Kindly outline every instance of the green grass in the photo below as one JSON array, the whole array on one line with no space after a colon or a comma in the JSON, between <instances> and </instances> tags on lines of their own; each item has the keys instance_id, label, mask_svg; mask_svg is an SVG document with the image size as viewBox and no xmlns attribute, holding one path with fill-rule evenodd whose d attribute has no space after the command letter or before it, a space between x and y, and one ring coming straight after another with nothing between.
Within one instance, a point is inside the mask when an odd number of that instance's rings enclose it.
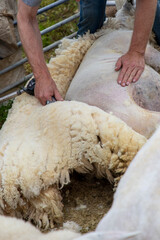
<instances>
[{"instance_id":1,"label":"green grass","mask_svg":"<svg viewBox=\"0 0 160 240\"><path fill-rule=\"evenodd\" d=\"M65 19L69 17L78 12L78 6L76 0L71 0L67 2L60 5L37 16L38 21L39 23L39 27L40 31ZM77 19L76 19L71 22L64 25L42 36L43 47L45 47L63 38L64 37L69 35L78 30L77 24L79 20ZM53 49L45 53L45 59L47 64L51 57L55 56L55 49ZM40 6L41 7L43 7L54 2L56 2L56 0L43 0ZM27 62L24 66L26 71L26 74L28 74L32 71L30 66Z\"/></svg>"},{"instance_id":2,"label":"green grass","mask_svg":"<svg viewBox=\"0 0 160 240\"><path fill-rule=\"evenodd\" d=\"M75 0L71 0L67 2L50 10L38 16L39 25L40 31L65 19L71 16L77 12L77 3ZM71 22L64 25L59 28L52 31L42 36L43 47L44 47L76 31L77 31L77 21L79 20L75 20ZM56 1L46 0L48 1L42 1L41 7L44 7L44 4L49 4Z\"/></svg>"},{"instance_id":3,"label":"green grass","mask_svg":"<svg viewBox=\"0 0 160 240\"><path fill-rule=\"evenodd\" d=\"M7 104L0 106L0 128L1 128L7 117L9 109L13 106L12 105L13 101L9 100Z\"/></svg>"},{"instance_id":4,"label":"green grass","mask_svg":"<svg viewBox=\"0 0 160 240\"><path fill-rule=\"evenodd\" d=\"M46 28L71 16L77 12L78 6L76 0L71 0L69 1L37 16L37 17L39 24L40 31ZM77 26L78 20L75 20L71 22L64 25L59 28L48 33L42 36L43 47L44 47L66 36L71 34L76 31L78 30ZM8 111L11 107L12 105L12 101L9 101L7 104L0 107L0 128L1 128L7 117ZM45 53L45 59L47 63L51 57L55 56L55 49L53 49L48 52ZM43 7L51 3L56 2L56 0L43 0L40 7ZM25 66L26 75L32 72L30 65L27 63L23 65Z\"/></svg>"}]
</instances>

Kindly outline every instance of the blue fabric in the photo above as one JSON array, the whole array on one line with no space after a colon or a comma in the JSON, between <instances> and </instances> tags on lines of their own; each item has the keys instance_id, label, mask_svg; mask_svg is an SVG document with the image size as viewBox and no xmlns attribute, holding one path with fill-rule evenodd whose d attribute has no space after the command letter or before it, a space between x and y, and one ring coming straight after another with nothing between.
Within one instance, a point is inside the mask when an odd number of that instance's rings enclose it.
<instances>
[{"instance_id":1,"label":"blue fabric","mask_svg":"<svg viewBox=\"0 0 160 240\"><path fill-rule=\"evenodd\" d=\"M156 40L159 46L160 44L160 0L158 0L157 5L157 7L155 19L153 27L153 32L154 32L156 36Z\"/></svg>"},{"instance_id":2,"label":"blue fabric","mask_svg":"<svg viewBox=\"0 0 160 240\"><path fill-rule=\"evenodd\" d=\"M41 2L41 0L22 0L24 3L32 7L37 6L39 6Z\"/></svg>"},{"instance_id":3,"label":"blue fabric","mask_svg":"<svg viewBox=\"0 0 160 240\"><path fill-rule=\"evenodd\" d=\"M80 0L80 18L78 26L79 29L77 34L79 35L83 35L85 33L89 30L90 30L90 33L94 33L96 30L101 28L105 19L105 14L106 0Z\"/></svg>"},{"instance_id":4,"label":"blue fabric","mask_svg":"<svg viewBox=\"0 0 160 240\"><path fill-rule=\"evenodd\" d=\"M92 33L96 32L97 29L101 28L105 19L105 14L106 0L80 0L80 20L78 26L79 29L77 34L79 35L83 35L85 33L89 30ZM154 32L156 36L156 40L159 46L160 44L160 0L158 0L156 14L154 23L153 28L153 32Z\"/></svg>"}]
</instances>

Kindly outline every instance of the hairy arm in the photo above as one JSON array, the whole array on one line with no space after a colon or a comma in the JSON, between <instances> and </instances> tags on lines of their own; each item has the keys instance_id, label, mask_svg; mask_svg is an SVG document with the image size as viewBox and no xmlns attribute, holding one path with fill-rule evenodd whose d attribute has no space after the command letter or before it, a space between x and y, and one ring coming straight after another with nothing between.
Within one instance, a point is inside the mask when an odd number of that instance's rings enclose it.
<instances>
[{"instance_id":1,"label":"hairy arm","mask_svg":"<svg viewBox=\"0 0 160 240\"><path fill-rule=\"evenodd\" d=\"M129 49L127 53L117 60L115 71L121 70L119 74L117 82L122 86L124 87L130 84L130 83L138 81L144 69L145 63L144 56L146 47L152 27L155 15L156 8L157 4L157 0L137 0L136 3L136 9L135 18L134 29Z\"/></svg>"},{"instance_id":2,"label":"hairy arm","mask_svg":"<svg viewBox=\"0 0 160 240\"><path fill-rule=\"evenodd\" d=\"M18 15L17 13L18 26L19 32L23 47L27 55L29 62L30 63L36 80L35 93L35 97L37 97L43 106L44 105L45 105L47 100L52 100L52 95L53 97L54 95L57 100L63 100L57 89L56 85L53 80L49 72L45 62L42 46L41 36L40 33L36 17L38 7L31 7L27 5L21 0L19 0L18 3Z\"/></svg>"}]
</instances>

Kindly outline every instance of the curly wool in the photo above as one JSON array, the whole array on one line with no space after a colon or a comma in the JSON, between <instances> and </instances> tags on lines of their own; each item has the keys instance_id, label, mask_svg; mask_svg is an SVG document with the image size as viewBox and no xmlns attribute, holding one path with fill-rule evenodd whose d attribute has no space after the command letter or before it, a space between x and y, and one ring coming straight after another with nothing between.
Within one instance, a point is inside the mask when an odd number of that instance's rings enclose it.
<instances>
[{"instance_id":1,"label":"curly wool","mask_svg":"<svg viewBox=\"0 0 160 240\"><path fill-rule=\"evenodd\" d=\"M116 186L121 176L125 171L130 162L134 157L141 147L147 141L144 137L136 133L123 122L117 118L95 107L88 106L87 104L75 102L58 102L42 107L38 101L33 97L23 94L22 96L17 97L10 112L6 122L0 132L0 167L1 171L0 208L1 214L6 214L29 220L42 230L46 230L54 227L54 222L61 222L63 217L61 198L59 188L70 181L70 173L74 170L82 173L93 172L99 177L107 177L110 182L114 181ZM82 38L71 40L65 39L57 51L57 57L51 60L48 66L60 92L64 97L72 79L87 50L99 36L103 35L107 31L115 31L112 29L105 30L105 25L104 29L93 35L88 34Z\"/></svg>"},{"instance_id":2,"label":"curly wool","mask_svg":"<svg viewBox=\"0 0 160 240\"><path fill-rule=\"evenodd\" d=\"M70 173L74 170L85 173L95 171L97 176L106 177L111 181L115 178L115 184L117 184L117 180L125 171L128 165L142 146L147 141L144 137L135 132L121 120L99 109L80 102L57 102L43 107L34 97L24 94L21 96L17 97L6 121L0 133L0 164L1 180L0 203L1 213L27 219L31 221L41 229L48 229L54 227L54 222L61 222L63 214L62 209L61 196L58 187L70 182Z\"/></svg>"}]
</instances>

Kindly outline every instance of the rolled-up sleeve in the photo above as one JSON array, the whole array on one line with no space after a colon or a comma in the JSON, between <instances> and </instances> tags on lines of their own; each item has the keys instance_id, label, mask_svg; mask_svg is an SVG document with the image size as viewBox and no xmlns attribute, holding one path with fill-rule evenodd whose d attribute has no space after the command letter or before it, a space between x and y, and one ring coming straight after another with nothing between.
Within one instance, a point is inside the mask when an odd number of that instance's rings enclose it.
<instances>
[{"instance_id":1,"label":"rolled-up sleeve","mask_svg":"<svg viewBox=\"0 0 160 240\"><path fill-rule=\"evenodd\" d=\"M42 0L22 0L24 3L32 7L37 6L39 6Z\"/></svg>"}]
</instances>

